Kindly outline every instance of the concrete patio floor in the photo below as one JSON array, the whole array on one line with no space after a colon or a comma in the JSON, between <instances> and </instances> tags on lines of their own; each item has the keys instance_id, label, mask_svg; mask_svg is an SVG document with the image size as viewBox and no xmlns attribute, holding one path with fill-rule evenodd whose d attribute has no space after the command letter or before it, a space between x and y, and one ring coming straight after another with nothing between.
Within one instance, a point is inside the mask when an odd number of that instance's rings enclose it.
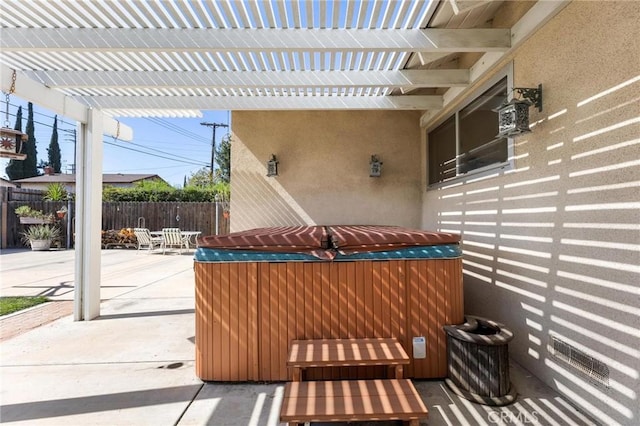
<instances>
[{"instance_id":1,"label":"concrete patio floor","mask_svg":"<svg viewBox=\"0 0 640 426\"><path fill-rule=\"evenodd\" d=\"M69 315L3 341L0 352L0 422L12 424L47 425L277 425L284 383L204 383L194 375L194 279L192 254L137 253L132 250L102 250L102 290L101 318L88 322L75 322ZM420 423L433 426L512 424L571 425L596 424L551 389L513 362L510 377L520 396L514 404L499 408L474 404L451 393L441 380L414 381L430 412L429 419ZM0 256L2 296L43 294L54 300L73 300L74 252L70 251L33 252L22 250L4 250ZM395 422L377 422L370 425L389 425ZM4 316L0 321L4 328L7 323Z\"/></svg>"}]
</instances>

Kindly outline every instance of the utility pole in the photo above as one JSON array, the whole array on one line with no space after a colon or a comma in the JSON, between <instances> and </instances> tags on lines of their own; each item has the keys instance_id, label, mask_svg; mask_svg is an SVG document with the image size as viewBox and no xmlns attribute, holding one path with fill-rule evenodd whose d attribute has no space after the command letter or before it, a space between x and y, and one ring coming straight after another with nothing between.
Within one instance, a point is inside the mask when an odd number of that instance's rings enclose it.
<instances>
[{"instance_id":1,"label":"utility pole","mask_svg":"<svg viewBox=\"0 0 640 426\"><path fill-rule=\"evenodd\" d=\"M74 146L73 162L71 164L71 173L75 173L76 165L76 160L77 140L76 129L59 129L68 133L69 133L65 138L66 142L67 141L73 142Z\"/></svg>"},{"instance_id":2,"label":"utility pole","mask_svg":"<svg viewBox=\"0 0 640 426\"><path fill-rule=\"evenodd\" d=\"M211 163L210 168L211 166L211 177L213 183L214 162L215 156L216 141L215 138L216 128L219 127L223 127L225 128L229 127L227 124L219 123L201 122L200 124L204 126L211 127L213 130L212 140Z\"/></svg>"}]
</instances>

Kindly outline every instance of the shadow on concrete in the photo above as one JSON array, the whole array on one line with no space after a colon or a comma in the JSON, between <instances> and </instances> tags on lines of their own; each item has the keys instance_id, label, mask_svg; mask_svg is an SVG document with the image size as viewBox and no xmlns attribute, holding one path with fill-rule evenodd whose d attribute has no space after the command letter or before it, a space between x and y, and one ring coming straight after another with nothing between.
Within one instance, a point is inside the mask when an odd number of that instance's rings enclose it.
<instances>
[{"instance_id":1,"label":"shadow on concrete","mask_svg":"<svg viewBox=\"0 0 640 426\"><path fill-rule=\"evenodd\" d=\"M98 320L119 319L141 317L164 316L169 315L173 315L194 314L196 310L192 309L182 309L180 310L165 310L161 311L139 312L135 312L119 314L112 314L102 315L96 319Z\"/></svg>"},{"instance_id":2,"label":"shadow on concrete","mask_svg":"<svg viewBox=\"0 0 640 426\"><path fill-rule=\"evenodd\" d=\"M3 423L10 422L25 421L105 411L115 411L124 409L173 403L181 403L193 400L200 391L203 384L156 389L87 396L83 397L59 399L4 405L0 407L0 417Z\"/></svg>"}]
</instances>

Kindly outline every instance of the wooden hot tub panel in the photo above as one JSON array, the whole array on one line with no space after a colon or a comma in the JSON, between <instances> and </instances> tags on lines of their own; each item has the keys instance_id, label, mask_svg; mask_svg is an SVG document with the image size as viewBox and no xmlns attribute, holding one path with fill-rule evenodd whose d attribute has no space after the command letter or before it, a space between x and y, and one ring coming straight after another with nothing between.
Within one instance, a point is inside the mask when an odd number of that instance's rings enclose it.
<instances>
[{"instance_id":1,"label":"wooden hot tub panel","mask_svg":"<svg viewBox=\"0 0 640 426\"><path fill-rule=\"evenodd\" d=\"M286 366L287 354L291 340L297 339L391 337L397 338L411 357L411 363L405 367L405 378L446 378L446 335L441 326L448 324L458 324L464 322L461 259L421 259L414 260L357 261L343 262L289 262L275 263L261 262L195 263L196 285L196 373L201 379L209 381L282 381L292 379ZM344 377L346 371L336 368L310 369L308 378L327 379ZM427 343L427 359L412 359L412 340L413 336L425 336ZM366 367L364 375L378 375L383 371L376 367Z\"/></svg>"}]
</instances>

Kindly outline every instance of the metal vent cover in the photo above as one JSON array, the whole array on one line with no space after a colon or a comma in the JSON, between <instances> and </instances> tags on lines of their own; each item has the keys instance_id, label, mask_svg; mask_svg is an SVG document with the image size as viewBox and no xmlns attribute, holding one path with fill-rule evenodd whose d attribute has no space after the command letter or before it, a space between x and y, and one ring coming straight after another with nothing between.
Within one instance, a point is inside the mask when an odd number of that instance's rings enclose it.
<instances>
[{"instance_id":1,"label":"metal vent cover","mask_svg":"<svg viewBox=\"0 0 640 426\"><path fill-rule=\"evenodd\" d=\"M554 336L552 336L551 354L564 361L592 379L599 383L609 387L609 369L607 365L577 348L565 342Z\"/></svg>"}]
</instances>

